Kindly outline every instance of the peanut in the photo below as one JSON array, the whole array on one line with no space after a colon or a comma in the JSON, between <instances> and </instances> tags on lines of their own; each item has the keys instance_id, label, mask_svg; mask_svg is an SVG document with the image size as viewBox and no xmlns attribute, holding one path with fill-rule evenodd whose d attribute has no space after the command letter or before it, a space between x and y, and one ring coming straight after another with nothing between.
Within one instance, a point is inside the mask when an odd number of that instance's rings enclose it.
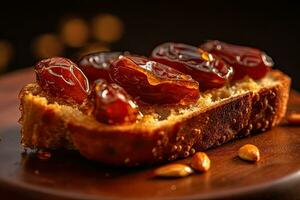
<instances>
[{"instance_id":1,"label":"peanut","mask_svg":"<svg viewBox=\"0 0 300 200\"><path fill-rule=\"evenodd\" d=\"M210 166L210 160L206 153L202 152L198 152L192 157L191 164L192 168L196 170L197 171L201 172L205 172L209 170Z\"/></svg>"},{"instance_id":2,"label":"peanut","mask_svg":"<svg viewBox=\"0 0 300 200\"><path fill-rule=\"evenodd\" d=\"M300 113L292 113L287 116L287 121L290 123L288 124L296 125L300 125Z\"/></svg>"},{"instance_id":3,"label":"peanut","mask_svg":"<svg viewBox=\"0 0 300 200\"><path fill-rule=\"evenodd\" d=\"M154 175L158 177L172 178L180 177L184 177L189 175L194 172L193 171L189 166L182 164L169 164L158 168L154 171Z\"/></svg>"},{"instance_id":4,"label":"peanut","mask_svg":"<svg viewBox=\"0 0 300 200\"><path fill-rule=\"evenodd\" d=\"M247 144L243 146L239 149L238 154L238 156L242 159L247 161L251 161L256 162L260 160L260 153L258 148L254 145L250 144Z\"/></svg>"}]
</instances>

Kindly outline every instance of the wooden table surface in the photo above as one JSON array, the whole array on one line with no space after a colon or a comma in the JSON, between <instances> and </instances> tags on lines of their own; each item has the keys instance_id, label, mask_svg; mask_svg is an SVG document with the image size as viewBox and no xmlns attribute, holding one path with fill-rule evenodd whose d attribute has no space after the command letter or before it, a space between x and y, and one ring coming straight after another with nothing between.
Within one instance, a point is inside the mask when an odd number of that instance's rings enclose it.
<instances>
[{"instance_id":1,"label":"wooden table surface","mask_svg":"<svg viewBox=\"0 0 300 200\"><path fill-rule=\"evenodd\" d=\"M87 161L75 152L55 152L49 160L39 160L32 151L25 154L19 143L20 139L20 127L17 122L19 115L17 94L23 85L34 80L33 70L27 69L4 76L0 78L0 180L0 199L84 199L200 199L214 198L241 199L257 198L280 199L300 199L300 127L283 125L275 128L268 132L229 143L218 148L207 151L212 163L211 170L204 174L197 174L181 179L171 179L165 180L152 178L153 167L130 169L118 169L105 166L95 162ZM260 148L262 157L261 163L252 164L239 160L236 155L239 147L247 143L252 143ZM290 97L288 112L295 111L300 111L300 95L292 90ZM190 158L178 162L187 163Z\"/></svg>"}]
</instances>

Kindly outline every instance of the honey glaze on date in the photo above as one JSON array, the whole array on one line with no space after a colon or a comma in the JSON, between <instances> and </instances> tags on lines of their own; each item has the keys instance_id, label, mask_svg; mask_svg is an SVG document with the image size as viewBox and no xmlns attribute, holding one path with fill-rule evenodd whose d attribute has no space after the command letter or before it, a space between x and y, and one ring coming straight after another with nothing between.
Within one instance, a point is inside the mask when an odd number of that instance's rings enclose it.
<instances>
[{"instance_id":1,"label":"honey glaze on date","mask_svg":"<svg viewBox=\"0 0 300 200\"><path fill-rule=\"evenodd\" d=\"M85 106L86 106L85 112L94 116L97 121L108 124L127 124L134 123L137 119L137 117L141 115L138 109L137 105L123 88L118 85L114 83L109 83L103 79L99 79L94 82L92 87L91 92L88 97L88 100Z\"/></svg>"},{"instance_id":2,"label":"honey glaze on date","mask_svg":"<svg viewBox=\"0 0 300 200\"><path fill-rule=\"evenodd\" d=\"M265 53L258 49L254 48L236 45L230 44L216 40L212 40L205 43L199 47L218 56L228 63L233 66L234 70L234 75L233 79L238 80L243 78L247 75L254 79L259 79L264 77L274 64L272 59Z\"/></svg>"},{"instance_id":3,"label":"honey glaze on date","mask_svg":"<svg viewBox=\"0 0 300 200\"><path fill-rule=\"evenodd\" d=\"M233 74L233 68L216 56L196 47L190 45L179 43L172 43L168 42L170 43L165 43L158 46L152 51L152 59L158 62L162 63L182 72L191 75L195 80L199 82L200 89L204 90L208 89L221 87L225 85L231 78Z\"/></svg>"},{"instance_id":4,"label":"honey glaze on date","mask_svg":"<svg viewBox=\"0 0 300 200\"><path fill-rule=\"evenodd\" d=\"M122 86L127 92L135 97L139 97L145 102L158 104L171 103L187 104L196 101L199 96L198 83L189 76L167 66L140 56L120 56L119 59L112 63L111 67L110 76L112 80Z\"/></svg>"},{"instance_id":5,"label":"honey glaze on date","mask_svg":"<svg viewBox=\"0 0 300 200\"><path fill-rule=\"evenodd\" d=\"M53 96L63 98L67 101L69 100L73 100L78 103L82 103L87 97L89 90L89 84L88 80L84 74L77 66L77 65L70 60L62 57L55 57L51 58L42 60L35 65L36 80L43 90L47 92L52 94Z\"/></svg>"},{"instance_id":6,"label":"honey glaze on date","mask_svg":"<svg viewBox=\"0 0 300 200\"><path fill-rule=\"evenodd\" d=\"M96 53L92 53L84 56L79 60L78 64L81 69L87 77L89 80L91 84L96 80L100 78L104 79L110 82L109 72L111 63L121 55L125 54L129 54L128 52L122 53L124 52L98 52Z\"/></svg>"}]
</instances>

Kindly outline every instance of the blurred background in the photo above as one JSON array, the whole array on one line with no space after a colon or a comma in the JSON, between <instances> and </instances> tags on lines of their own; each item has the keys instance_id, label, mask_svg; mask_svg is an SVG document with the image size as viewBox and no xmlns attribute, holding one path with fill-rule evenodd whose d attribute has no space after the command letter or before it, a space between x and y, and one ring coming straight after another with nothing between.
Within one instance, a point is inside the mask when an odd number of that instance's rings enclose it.
<instances>
[{"instance_id":1,"label":"blurred background","mask_svg":"<svg viewBox=\"0 0 300 200\"><path fill-rule=\"evenodd\" d=\"M293 77L293 87L300 92L300 58L299 54L300 28L300 7L296 1L286 2L280 1L276 2L234 1L158 1L91 1L84 0L62 1L25 1L20 2L12 0L0 6L0 76L11 71L31 66L40 59L59 55L76 59L85 54L98 51L122 51L127 50L133 53L148 55L155 46L163 42L170 41L183 42L197 46L208 39L217 39L232 43L247 45L262 49L274 59L276 67Z\"/></svg>"}]
</instances>

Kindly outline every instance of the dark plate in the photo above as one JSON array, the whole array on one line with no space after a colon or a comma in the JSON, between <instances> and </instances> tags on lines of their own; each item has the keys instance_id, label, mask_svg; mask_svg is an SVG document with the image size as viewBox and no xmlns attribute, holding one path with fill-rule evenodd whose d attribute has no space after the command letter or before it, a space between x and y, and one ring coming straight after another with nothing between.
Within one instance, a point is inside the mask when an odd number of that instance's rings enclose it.
<instances>
[{"instance_id":1,"label":"dark plate","mask_svg":"<svg viewBox=\"0 0 300 200\"><path fill-rule=\"evenodd\" d=\"M297 198L299 194L300 168L300 127L283 125L267 132L226 144L218 148L207 151L212 163L211 170L204 174L195 174L185 178L177 179L155 179L152 175L153 167L131 169L117 168L102 165L99 163L86 160L76 152L53 152L51 158L47 160L38 159L34 153L29 151L25 154L20 145L20 128L17 124L18 113L16 95L22 84L30 81L32 75L30 71L22 71L0 80L1 95L2 99L0 105L2 112L0 119L0 184L2 191L9 192L11 200L13 194L23 198L62 199L181 199L220 198L259 197L282 198L286 195L290 198ZM239 147L247 143L255 144L261 151L261 161L255 164L242 161L236 157ZM293 91L289 109L300 111L300 96ZM177 162L187 163L190 159L185 159Z\"/></svg>"}]
</instances>

